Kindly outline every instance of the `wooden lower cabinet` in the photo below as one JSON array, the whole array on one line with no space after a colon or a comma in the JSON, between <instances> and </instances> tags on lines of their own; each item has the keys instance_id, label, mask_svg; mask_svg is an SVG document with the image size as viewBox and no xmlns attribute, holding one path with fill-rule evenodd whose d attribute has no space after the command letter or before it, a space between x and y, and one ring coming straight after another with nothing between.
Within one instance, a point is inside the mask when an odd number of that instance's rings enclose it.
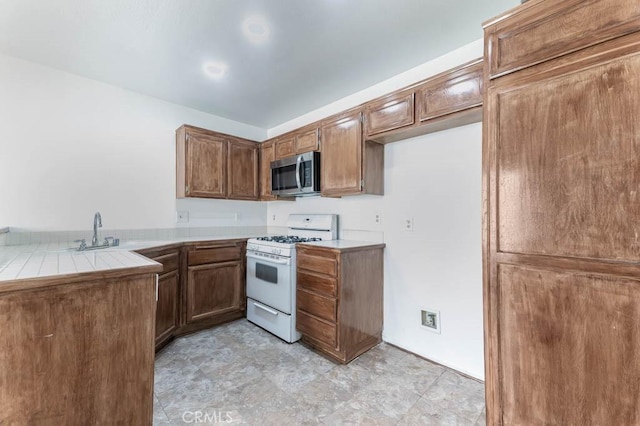
<instances>
[{"instance_id":1,"label":"wooden lower cabinet","mask_svg":"<svg viewBox=\"0 0 640 426\"><path fill-rule=\"evenodd\" d=\"M190 332L243 317L246 311L245 284L245 241L234 240L198 245L187 249L187 270L185 284L185 321L180 333Z\"/></svg>"},{"instance_id":2,"label":"wooden lower cabinet","mask_svg":"<svg viewBox=\"0 0 640 426\"><path fill-rule=\"evenodd\" d=\"M0 331L0 423L14 425L91 425L103 424L148 425L152 424L154 356L155 273L148 273L108 278L98 278L38 289L17 291L0 294L0 320L4 326Z\"/></svg>"},{"instance_id":3,"label":"wooden lower cabinet","mask_svg":"<svg viewBox=\"0 0 640 426\"><path fill-rule=\"evenodd\" d=\"M143 250L137 252L163 265L163 269L158 278L155 324L155 345L157 351L172 340L176 331L180 324L179 311L180 293L179 295L180 283L180 251L176 246L167 248L158 248Z\"/></svg>"},{"instance_id":4,"label":"wooden lower cabinet","mask_svg":"<svg viewBox=\"0 0 640 426\"><path fill-rule=\"evenodd\" d=\"M297 248L297 264L296 323L298 331L302 334L302 341L329 358L340 363L347 363L379 343L381 339L383 320L383 254L384 244L375 244L363 246L333 247L299 244Z\"/></svg>"},{"instance_id":5,"label":"wooden lower cabinet","mask_svg":"<svg viewBox=\"0 0 640 426\"><path fill-rule=\"evenodd\" d=\"M230 313L241 311L242 295L241 291L243 266L239 260L234 262L218 263L189 267L187 282L187 323L208 319Z\"/></svg>"},{"instance_id":6,"label":"wooden lower cabinet","mask_svg":"<svg viewBox=\"0 0 640 426\"><path fill-rule=\"evenodd\" d=\"M178 326L178 303L179 275L178 271L174 271L167 274L160 275L158 279L158 298L156 308L156 316L155 339L156 349L158 349L170 340L173 336L174 332Z\"/></svg>"}]
</instances>

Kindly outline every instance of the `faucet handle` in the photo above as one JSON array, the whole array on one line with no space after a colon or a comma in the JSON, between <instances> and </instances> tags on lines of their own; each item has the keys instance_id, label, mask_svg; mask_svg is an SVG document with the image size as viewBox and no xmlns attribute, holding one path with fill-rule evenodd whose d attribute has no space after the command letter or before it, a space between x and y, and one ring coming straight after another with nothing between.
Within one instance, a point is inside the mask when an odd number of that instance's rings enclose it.
<instances>
[{"instance_id":1,"label":"faucet handle","mask_svg":"<svg viewBox=\"0 0 640 426\"><path fill-rule=\"evenodd\" d=\"M104 238L104 243L102 244L109 246L114 245L113 243L114 237L109 236Z\"/></svg>"},{"instance_id":2,"label":"faucet handle","mask_svg":"<svg viewBox=\"0 0 640 426\"><path fill-rule=\"evenodd\" d=\"M86 243L85 239L80 239L78 240L74 240L75 243L79 243L80 245L78 249L78 251L82 251L86 249Z\"/></svg>"}]
</instances>

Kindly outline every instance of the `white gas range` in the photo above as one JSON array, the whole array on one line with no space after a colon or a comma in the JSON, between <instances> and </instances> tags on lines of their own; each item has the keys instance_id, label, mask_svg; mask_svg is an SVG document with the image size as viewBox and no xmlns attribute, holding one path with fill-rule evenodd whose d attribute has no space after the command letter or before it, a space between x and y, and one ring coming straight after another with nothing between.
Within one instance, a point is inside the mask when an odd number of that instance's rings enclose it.
<instances>
[{"instance_id":1,"label":"white gas range","mask_svg":"<svg viewBox=\"0 0 640 426\"><path fill-rule=\"evenodd\" d=\"M325 240L333 240L337 238L337 215L325 214L311 215L291 214L287 220L288 235L284 236L260 237L247 240L247 319L284 340L291 343L300 339L300 334L296 330L295 324L296 296L296 243Z\"/></svg>"}]
</instances>

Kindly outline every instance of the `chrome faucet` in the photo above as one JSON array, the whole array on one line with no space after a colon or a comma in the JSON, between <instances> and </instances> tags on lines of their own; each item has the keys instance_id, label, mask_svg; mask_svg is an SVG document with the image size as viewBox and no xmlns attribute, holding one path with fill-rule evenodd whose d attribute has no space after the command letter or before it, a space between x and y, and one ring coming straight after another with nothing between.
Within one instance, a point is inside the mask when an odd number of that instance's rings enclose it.
<instances>
[{"instance_id":1,"label":"chrome faucet","mask_svg":"<svg viewBox=\"0 0 640 426\"><path fill-rule=\"evenodd\" d=\"M103 226L102 225L101 216L99 212L96 212L94 216L93 234L92 241L92 246L97 246L98 244L98 238L97 231L98 233L98 228Z\"/></svg>"}]
</instances>

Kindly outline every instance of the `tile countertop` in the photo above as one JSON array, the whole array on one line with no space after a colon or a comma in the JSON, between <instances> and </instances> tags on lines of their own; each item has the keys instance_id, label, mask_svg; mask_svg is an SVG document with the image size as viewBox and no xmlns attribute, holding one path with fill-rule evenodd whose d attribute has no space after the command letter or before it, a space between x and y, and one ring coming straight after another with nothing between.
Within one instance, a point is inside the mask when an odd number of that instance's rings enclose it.
<instances>
[{"instance_id":1,"label":"tile countertop","mask_svg":"<svg viewBox=\"0 0 640 426\"><path fill-rule=\"evenodd\" d=\"M73 243L48 243L28 245L0 246L0 292L15 290L21 288L21 283L34 282L34 286L42 286L47 282L64 278L70 279L91 278L90 274L97 273L103 274L112 272L131 273L140 268L159 269L160 264L134 252L138 250L157 248L174 244L250 238L245 235L211 236L186 237L168 240L134 240L122 242L120 246L92 251L77 252L73 249L78 246ZM331 240L304 244L341 250L351 250L366 247L384 247L385 243L345 240Z\"/></svg>"},{"instance_id":2,"label":"tile countertop","mask_svg":"<svg viewBox=\"0 0 640 426\"><path fill-rule=\"evenodd\" d=\"M245 236L225 235L216 236L187 237L169 240L136 240L122 242L120 246L90 251L79 252L74 250L77 244L71 243L47 243L30 245L0 246L0 292L15 290L21 288L20 284L35 280L34 286L42 286L44 282L55 280L66 277L70 279L91 278L89 274L96 273L123 272L127 271L132 272L134 268L150 268L157 272L162 269L160 264L132 251L190 242L240 239L249 238Z\"/></svg>"}]
</instances>

